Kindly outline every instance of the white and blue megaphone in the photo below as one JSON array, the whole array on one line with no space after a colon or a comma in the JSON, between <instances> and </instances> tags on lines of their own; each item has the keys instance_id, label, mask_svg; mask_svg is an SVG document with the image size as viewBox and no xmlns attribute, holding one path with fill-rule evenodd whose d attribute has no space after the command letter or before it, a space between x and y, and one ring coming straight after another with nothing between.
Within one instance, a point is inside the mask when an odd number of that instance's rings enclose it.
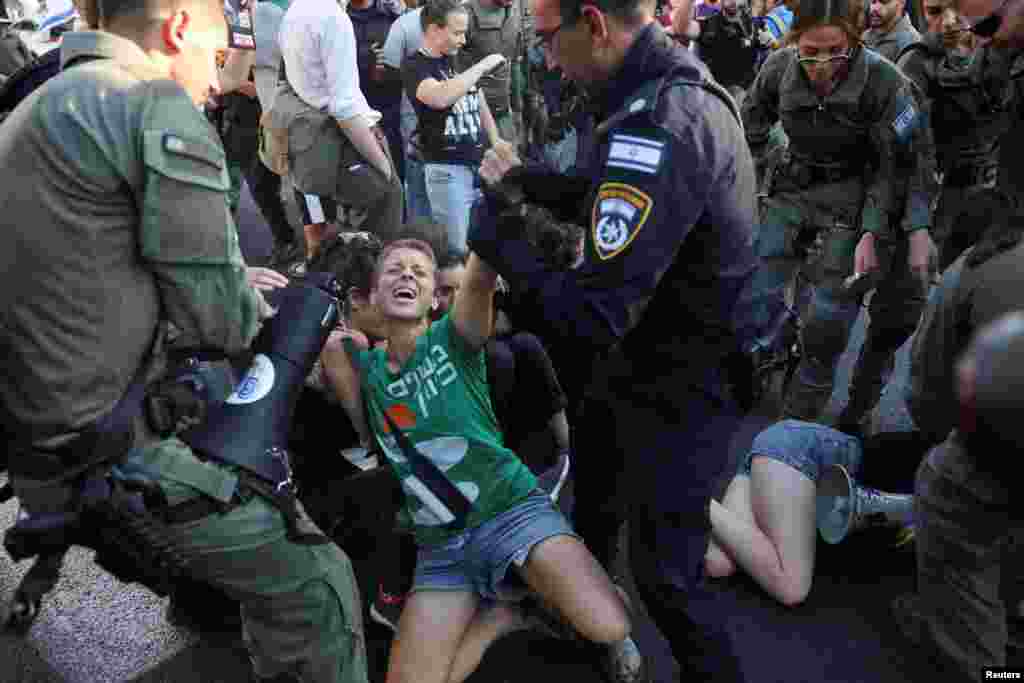
<instances>
[{"instance_id":1,"label":"white and blue megaphone","mask_svg":"<svg viewBox=\"0 0 1024 683\"><path fill-rule=\"evenodd\" d=\"M822 539L830 544L838 544L852 532L871 527L888 527L895 528L910 525L913 521L913 495L889 493L858 485L843 465L833 464L824 470L818 482L816 507L817 527Z\"/></svg>"},{"instance_id":2,"label":"white and blue megaphone","mask_svg":"<svg viewBox=\"0 0 1024 683\"><path fill-rule=\"evenodd\" d=\"M71 0L4 0L6 19L0 20L3 24L8 24L18 35L24 44L36 55L41 55L59 46L60 42L56 38L62 30L71 29L79 15Z\"/></svg>"}]
</instances>

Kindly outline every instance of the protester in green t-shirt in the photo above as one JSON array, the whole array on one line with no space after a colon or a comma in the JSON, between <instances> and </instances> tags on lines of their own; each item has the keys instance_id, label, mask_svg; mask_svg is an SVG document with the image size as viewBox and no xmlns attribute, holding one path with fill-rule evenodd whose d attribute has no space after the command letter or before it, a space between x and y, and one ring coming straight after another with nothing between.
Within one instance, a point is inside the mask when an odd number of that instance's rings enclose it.
<instances>
[{"instance_id":1,"label":"protester in green t-shirt","mask_svg":"<svg viewBox=\"0 0 1024 683\"><path fill-rule=\"evenodd\" d=\"M413 587L402 614L391 653L388 680L397 682L444 683L463 681L477 667L487 647L501 635L530 626L530 617L515 603L533 592L538 601L559 612L583 637L606 646L613 681L639 680L643 662L630 638L631 620L624 599L545 493L537 490L535 477L511 450L505 449L488 391L484 345L492 334L497 274L472 253L451 314L429 325L429 312L435 304L435 258L428 244L414 240L400 240L385 247L378 262L371 299L387 329L387 344L370 350L359 332L347 330L332 335L323 354L325 370L354 422L367 424L407 493L405 510L420 545ZM446 498L415 474L390 425L395 427L470 501L471 509L462 528L452 528L453 511L442 502Z\"/></svg>"}]
</instances>

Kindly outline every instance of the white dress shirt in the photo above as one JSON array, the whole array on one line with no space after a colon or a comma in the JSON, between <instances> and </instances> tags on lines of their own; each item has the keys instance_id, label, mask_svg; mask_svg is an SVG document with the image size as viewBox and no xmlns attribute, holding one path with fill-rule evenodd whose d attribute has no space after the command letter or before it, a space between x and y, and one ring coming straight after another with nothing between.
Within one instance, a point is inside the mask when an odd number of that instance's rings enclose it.
<instances>
[{"instance_id":1,"label":"white dress shirt","mask_svg":"<svg viewBox=\"0 0 1024 683\"><path fill-rule=\"evenodd\" d=\"M381 119L381 114L369 106L359 86L356 39L351 21L347 14L335 0L295 0L289 7L282 21L278 37L289 83L301 99L312 106L325 111L340 122L362 115L370 127Z\"/></svg>"}]
</instances>

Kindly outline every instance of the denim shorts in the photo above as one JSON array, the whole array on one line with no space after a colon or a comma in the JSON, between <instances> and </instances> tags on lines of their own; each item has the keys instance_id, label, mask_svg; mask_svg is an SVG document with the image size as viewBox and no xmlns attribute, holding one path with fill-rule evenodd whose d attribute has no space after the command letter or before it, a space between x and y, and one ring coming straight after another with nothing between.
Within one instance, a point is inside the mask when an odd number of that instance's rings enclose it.
<instances>
[{"instance_id":1,"label":"denim shorts","mask_svg":"<svg viewBox=\"0 0 1024 683\"><path fill-rule=\"evenodd\" d=\"M855 477L862 462L862 447L857 438L823 425L798 420L788 419L772 425L759 433L755 438L748 453L740 465L739 474L750 475L752 462L754 456L764 456L783 463L797 470L816 483L822 470L834 464L843 465L851 476Z\"/></svg>"},{"instance_id":2,"label":"denim shorts","mask_svg":"<svg viewBox=\"0 0 1024 683\"><path fill-rule=\"evenodd\" d=\"M463 531L440 545L419 548L412 590L466 591L475 593L485 600L518 601L525 597L528 591L524 582L516 575L508 576L508 571L513 562L518 567L524 566L532 549L541 542L554 536L565 535L579 538L563 515L552 503L544 492L536 492L515 506L478 526Z\"/></svg>"}]
</instances>

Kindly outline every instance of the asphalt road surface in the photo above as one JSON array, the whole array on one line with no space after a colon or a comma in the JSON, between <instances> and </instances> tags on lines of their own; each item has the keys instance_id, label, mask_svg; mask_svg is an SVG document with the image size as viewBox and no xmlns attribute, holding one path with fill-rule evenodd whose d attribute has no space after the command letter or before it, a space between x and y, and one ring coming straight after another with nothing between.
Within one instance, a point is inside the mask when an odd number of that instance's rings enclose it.
<instances>
[{"instance_id":1,"label":"asphalt road surface","mask_svg":"<svg viewBox=\"0 0 1024 683\"><path fill-rule=\"evenodd\" d=\"M881 683L931 680L929 664L907 649L894 631L888 611L890 599L913 588L913 553L889 550L875 538L862 536L837 547L820 546L819 563L812 592L805 603L794 610L778 605L744 577L714 583L750 683L785 683L820 682ZM42 612L27 634L0 633L0 683L248 682L249 664L238 638L193 633L166 623L167 602L136 586L121 584L91 562L91 552L76 548L68 555L60 584L46 599ZM475 683L512 683L557 680L588 682L602 680L596 668L577 647L524 632L509 637L495 645L471 680ZM651 666L652 682L671 683L679 673L665 642L649 619L640 615L634 633ZM906 380L907 362L905 346L875 416L877 429L898 430L911 428L901 396ZM239 220L243 249L251 263L259 263L269 252L269 232L246 192ZM371 624L368 628L372 680L383 681L390 633ZM729 454L734 463L745 451L755 434L770 422L767 417L751 415L735 438ZM8 599L28 565L14 564L0 552L0 599ZM852 354L862 340L861 322L841 366L841 377L831 408L838 409L846 398L846 386ZM17 504L0 505L0 531L12 525ZM358 565L367 566L368 558L354 557ZM1010 155L1018 166L1023 154Z\"/></svg>"}]
</instances>

